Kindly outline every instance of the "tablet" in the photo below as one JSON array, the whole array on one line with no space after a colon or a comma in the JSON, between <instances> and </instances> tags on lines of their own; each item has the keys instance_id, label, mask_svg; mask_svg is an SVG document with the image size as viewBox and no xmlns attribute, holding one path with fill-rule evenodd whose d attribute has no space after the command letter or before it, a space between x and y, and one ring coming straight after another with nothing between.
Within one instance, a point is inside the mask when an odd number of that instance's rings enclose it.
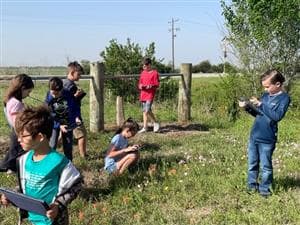
<instances>
[{"instance_id":1,"label":"tablet","mask_svg":"<svg viewBox=\"0 0 300 225\"><path fill-rule=\"evenodd\" d=\"M261 113L257 108L257 107L252 104L253 103L247 102L246 103L247 111L252 115L254 116L261 115Z\"/></svg>"},{"instance_id":2,"label":"tablet","mask_svg":"<svg viewBox=\"0 0 300 225\"><path fill-rule=\"evenodd\" d=\"M10 202L17 207L21 209L39 214L44 215L46 215L47 210L49 210L49 207L47 203L41 200L30 197L21 193L16 192L5 188L0 187L0 193L3 193Z\"/></svg>"}]
</instances>

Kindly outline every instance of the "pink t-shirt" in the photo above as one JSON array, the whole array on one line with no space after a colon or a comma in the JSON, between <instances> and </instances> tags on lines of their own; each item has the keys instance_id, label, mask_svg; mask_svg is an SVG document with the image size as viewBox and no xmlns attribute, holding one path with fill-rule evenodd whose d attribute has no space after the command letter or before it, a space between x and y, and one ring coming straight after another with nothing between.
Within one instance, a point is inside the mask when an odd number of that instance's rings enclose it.
<instances>
[{"instance_id":1,"label":"pink t-shirt","mask_svg":"<svg viewBox=\"0 0 300 225\"><path fill-rule=\"evenodd\" d=\"M143 70L140 75L139 83L139 87L141 87L140 96L140 101L148 101L146 100L152 101L154 98L155 92L159 85L159 75L157 71L156 70L152 70L148 71L147 70ZM142 88L148 86L149 86L149 85L153 86L149 89Z\"/></svg>"},{"instance_id":2,"label":"pink t-shirt","mask_svg":"<svg viewBox=\"0 0 300 225\"><path fill-rule=\"evenodd\" d=\"M7 119L10 125L12 125L14 128L15 120L17 113L23 110L24 110L24 104L20 101L13 97L11 98L10 98L6 104L6 113Z\"/></svg>"}]
</instances>

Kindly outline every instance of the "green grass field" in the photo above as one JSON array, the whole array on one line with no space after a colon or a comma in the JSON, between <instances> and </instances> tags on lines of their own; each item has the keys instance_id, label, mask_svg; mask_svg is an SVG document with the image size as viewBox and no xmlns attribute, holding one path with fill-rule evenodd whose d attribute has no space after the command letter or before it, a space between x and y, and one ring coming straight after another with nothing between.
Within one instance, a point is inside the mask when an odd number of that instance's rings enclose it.
<instances>
[{"instance_id":1,"label":"green grass field","mask_svg":"<svg viewBox=\"0 0 300 225\"><path fill-rule=\"evenodd\" d=\"M141 159L137 166L120 177L108 177L99 171L103 166L102 152L108 145L113 134L112 130L95 134L89 133L88 148L90 160L82 160L75 148L74 164L78 167L85 177L84 189L78 198L69 207L71 225L97 225L102 224L127 225L136 224L153 225L162 224L179 225L186 224L221 225L243 224L256 225L295 225L300 224L300 173L299 169L300 155L300 114L299 109L292 106L279 126L279 141L273 158L274 172L274 179L273 195L267 199L261 197L257 194L249 195L246 191L246 181L247 159L246 148L249 133L253 120L250 116L243 112L238 120L234 123L228 122L224 107L217 102L214 97L218 92L217 88L218 78L193 79L192 96L192 121L188 124L180 125L175 123L176 119L176 110L174 104L158 104L154 106L159 119L163 122L163 128L169 128L162 133L155 133L151 132L135 136L131 141L135 143L145 143L146 147L141 152ZM13 207L0 209L0 225L15 225L17 220L17 210ZM126 116L132 116L139 121L143 118L137 104L132 105L128 103L125 107ZM107 100L105 110L105 120L107 124L114 124L114 102ZM16 187L15 176L0 173L1 186L10 187ZM6 141L8 134L8 129L1 109L0 121L2 141ZM31 95L42 100L46 90L46 84L37 87ZM87 97L83 103L83 116L88 125L89 106ZM83 81L80 85L87 91L88 83ZM293 91L292 99L299 99L297 91ZM26 104L38 104L34 100L27 99ZM5 85L1 84L1 97Z\"/></svg>"}]
</instances>

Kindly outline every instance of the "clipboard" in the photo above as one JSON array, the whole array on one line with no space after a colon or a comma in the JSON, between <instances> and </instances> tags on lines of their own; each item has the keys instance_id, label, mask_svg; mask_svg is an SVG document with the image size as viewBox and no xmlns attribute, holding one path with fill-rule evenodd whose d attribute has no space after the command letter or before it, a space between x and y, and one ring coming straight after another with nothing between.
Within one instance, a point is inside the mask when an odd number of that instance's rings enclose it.
<instances>
[{"instance_id":1,"label":"clipboard","mask_svg":"<svg viewBox=\"0 0 300 225\"><path fill-rule=\"evenodd\" d=\"M13 191L12 190L0 187L0 193L3 193L10 202L15 206L21 209L39 214L44 215L46 215L47 210L49 210L49 205L44 201L30 197L24 194Z\"/></svg>"}]
</instances>

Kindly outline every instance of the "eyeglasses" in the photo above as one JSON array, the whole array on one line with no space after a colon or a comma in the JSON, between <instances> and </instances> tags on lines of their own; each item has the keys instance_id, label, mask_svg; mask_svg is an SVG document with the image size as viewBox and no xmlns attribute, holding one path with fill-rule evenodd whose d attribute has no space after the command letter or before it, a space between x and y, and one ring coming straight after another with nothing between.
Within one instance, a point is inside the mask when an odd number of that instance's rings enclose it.
<instances>
[{"instance_id":1,"label":"eyeglasses","mask_svg":"<svg viewBox=\"0 0 300 225\"><path fill-rule=\"evenodd\" d=\"M31 136L32 136L32 134L28 134L26 135L19 135L18 137L21 139Z\"/></svg>"}]
</instances>

